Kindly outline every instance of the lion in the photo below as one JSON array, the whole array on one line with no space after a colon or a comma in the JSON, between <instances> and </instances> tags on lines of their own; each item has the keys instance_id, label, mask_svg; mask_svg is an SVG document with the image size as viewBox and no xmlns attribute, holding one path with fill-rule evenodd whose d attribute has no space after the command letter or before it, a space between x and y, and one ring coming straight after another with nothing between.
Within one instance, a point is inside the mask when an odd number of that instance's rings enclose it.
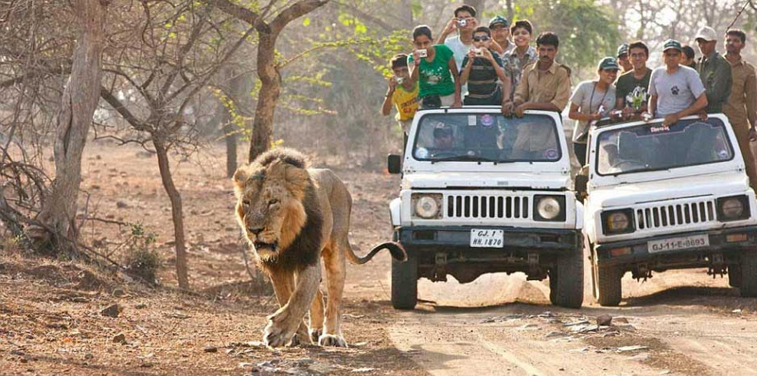
<instances>
[{"instance_id":1,"label":"lion","mask_svg":"<svg viewBox=\"0 0 757 376\"><path fill-rule=\"evenodd\" d=\"M348 347L340 329L342 296L346 274L346 258L356 264L364 264L382 249L388 249L394 258L401 261L406 260L406 253L399 244L391 242L376 246L365 258L356 256L350 245L348 236L352 199L344 183L329 169L309 169L304 155L294 149L278 148L261 155L252 162L239 168L233 176L236 199L236 217L245 237L255 254L259 266L271 280L280 308L269 317L264 333L264 342L268 347L292 346L309 341L324 346ZM321 257L326 269L328 298L324 309L324 298L320 290L321 274ZM304 318L309 309L309 325L305 325Z\"/></svg>"}]
</instances>

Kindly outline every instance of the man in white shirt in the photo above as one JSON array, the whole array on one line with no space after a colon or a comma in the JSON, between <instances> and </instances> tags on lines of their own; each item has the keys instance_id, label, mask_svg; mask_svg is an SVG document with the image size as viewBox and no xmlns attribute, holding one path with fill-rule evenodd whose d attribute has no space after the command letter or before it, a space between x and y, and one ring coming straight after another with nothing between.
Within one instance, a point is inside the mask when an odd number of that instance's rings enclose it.
<instances>
[{"instance_id":1,"label":"man in white shirt","mask_svg":"<svg viewBox=\"0 0 757 376\"><path fill-rule=\"evenodd\" d=\"M464 5L457 7L454 11L454 17L450 20L438 39L438 43L443 43L453 51L453 56L459 71L462 71L462 62L465 57L473 46L473 35L474 31L478 26L478 20L475 18L477 13L475 8L469 5ZM461 95L466 95L468 91L466 85L462 85ZM458 31L458 35L449 37L454 31Z\"/></svg>"}]
</instances>

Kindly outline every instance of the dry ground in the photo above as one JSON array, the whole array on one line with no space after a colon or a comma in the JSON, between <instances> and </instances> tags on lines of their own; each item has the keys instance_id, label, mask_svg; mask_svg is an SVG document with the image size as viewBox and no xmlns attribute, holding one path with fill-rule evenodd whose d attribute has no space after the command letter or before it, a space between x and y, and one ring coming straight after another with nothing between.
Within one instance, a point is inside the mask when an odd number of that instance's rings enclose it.
<instances>
[{"instance_id":1,"label":"dry ground","mask_svg":"<svg viewBox=\"0 0 757 376\"><path fill-rule=\"evenodd\" d=\"M738 298L738 290L727 288L726 280L707 277L702 270L667 272L641 284L629 279L623 281L626 299L620 308L598 308L587 295L582 311L549 307L545 282L527 282L523 276L486 275L471 284L420 282L421 305L413 312L394 312L389 303L389 257L384 254L365 266L349 265L344 314L344 334L353 347L344 350L301 347L272 351L259 346L266 315L275 311L275 301L268 296L253 296L240 252L245 249L233 218L233 197L230 181L223 176L223 149L186 161L174 161L175 178L182 193L187 227L192 295L175 291L170 208L159 181L155 157L135 148L92 143L85 155L83 189L89 191L88 212L102 218L142 223L147 230L158 234L157 248L165 259L161 287L153 288L125 281L122 274L113 275L74 262L30 259L21 252L5 252L0 257L0 375L192 375L241 374L349 375L648 375L669 374L692 375L757 375L757 300ZM364 170L322 159L316 165L332 167L347 184L354 198L351 238L359 253L390 237L387 203L396 193L399 177ZM120 241L129 228L95 223L85 229L87 237L103 243ZM123 310L117 318L103 316L100 311L116 302ZM613 326L593 327L595 318L603 314L614 316ZM113 342L119 333L124 335L123 342Z\"/></svg>"}]
</instances>

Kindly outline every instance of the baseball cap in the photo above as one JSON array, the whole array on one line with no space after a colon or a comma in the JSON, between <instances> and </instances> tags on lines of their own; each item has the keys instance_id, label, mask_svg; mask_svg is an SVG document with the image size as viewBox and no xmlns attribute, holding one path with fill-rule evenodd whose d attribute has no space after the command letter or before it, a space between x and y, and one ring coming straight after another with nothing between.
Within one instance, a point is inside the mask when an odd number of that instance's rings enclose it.
<instances>
[{"instance_id":1,"label":"baseball cap","mask_svg":"<svg viewBox=\"0 0 757 376\"><path fill-rule=\"evenodd\" d=\"M498 15L494 17L489 21L489 28L491 28L496 25L501 25L505 27L509 27L509 21L504 17Z\"/></svg>"},{"instance_id":2,"label":"baseball cap","mask_svg":"<svg viewBox=\"0 0 757 376\"><path fill-rule=\"evenodd\" d=\"M629 47L628 43L624 43L618 47L616 56L618 57L628 54L628 47Z\"/></svg>"},{"instance_id":3,"label":"baseball cap","mask_svg":"<svg viewBox=\"0 0 757 376\"><path fill-rule=\"evenodd\" d=\"M716 41L717 39L717 35L716 31L712 28L707 26L700 28L697 33L695 39L696 40L702 39L706 41Z\"/></svg>"},{"instance_id":4,"label":"baseball cap","mask_svg":"<svg viewBox=\"0 0 757 376\"><path fill-rule=\"evenodd\" d=\"M619 66L617 62L616 58L610 57L605 57L599 62L598 67L601 70L606 70L610 69L619 70Z\"/></svg>"},{"instance_id":5,"label":"baseball cap","mask_svg":"<svg viewBox=\"0 0 757 376\"><path fill-rule=\"evenodd\" d=\"M663 52L664 52L670 49L675 49L679 51L679 52L682 51L682 47L679 41L671 39L669 39L664 43L663 48Z\"/></svg>"}]
</instances>

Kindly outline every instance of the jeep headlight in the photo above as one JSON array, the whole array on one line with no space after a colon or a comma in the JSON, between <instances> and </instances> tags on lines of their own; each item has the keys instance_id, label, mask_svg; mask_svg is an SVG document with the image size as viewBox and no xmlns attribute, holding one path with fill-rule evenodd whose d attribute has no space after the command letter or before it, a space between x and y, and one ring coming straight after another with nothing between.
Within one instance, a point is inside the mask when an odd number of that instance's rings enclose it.
<instances>
[{"instance_id":1,"label":"jeep headlight","mask_svg":"<svg viewBox=\"0 0 757 376\"><path fill-rule=\"evenodd\" d=\"M534 219L540 221L565 221L566 217L565 208L565 196L557 196L535 195L534 198Z\"/></svg>"},{"instance_id":2,"label":"jeep headlight","mask_svg":"<svg viewBox=\"0 0 757 376\"><path fill-rule=\"evenodd\" d=\"M413 195L414 211L415 216L425 219L432 219L439 218L441 213L441 195L423 195L419 194L417 195Z\"/></svg>"},{"instance_id":3,"label":"jeep headlight","mask_svg":"<svg viewBox=\"0 0 757 376\"><path fill-rule=\"evenodd\" d=\"M603 232L606 234L613 234L630 233L636 230L633 225L633 209L624 209L622 210L608 211L601 214Z\"/></svg>"},{"instance_id":4,"label":"jeep headlight","mask_svg":"<svg viewBox=\"0 0 757 376\"><path fill-rule=\"evenodd\" d=\"M729 221L740 220L748 218L750 214L749 211L749 205L747 196L742 195L740 196L735 196L720 198L717 200L718 214L718 221Z\"/></svg>"}]
</instances>

